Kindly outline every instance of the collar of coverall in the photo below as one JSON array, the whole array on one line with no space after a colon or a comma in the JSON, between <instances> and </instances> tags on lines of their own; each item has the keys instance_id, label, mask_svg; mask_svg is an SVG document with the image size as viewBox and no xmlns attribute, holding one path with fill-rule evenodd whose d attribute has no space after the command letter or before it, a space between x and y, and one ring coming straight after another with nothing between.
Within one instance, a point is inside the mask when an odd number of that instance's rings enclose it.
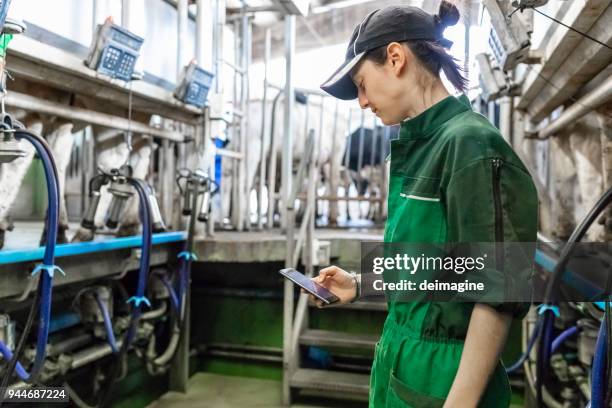
<instances>
[{"instance_id":1,"label":"collar of coverall","mask_svg":"<svg viewBox=\"0 0 612 408\"><path fill-rule=\"evenodd\" d=\"M432 106L417 116L403 121L401 125L399 138L406 140L424 138L429 136L443 124L455 116L466 111L471 110L471 106L468 98L463 94L458 97L451 95Z\"/></svg>"}]
</instances>

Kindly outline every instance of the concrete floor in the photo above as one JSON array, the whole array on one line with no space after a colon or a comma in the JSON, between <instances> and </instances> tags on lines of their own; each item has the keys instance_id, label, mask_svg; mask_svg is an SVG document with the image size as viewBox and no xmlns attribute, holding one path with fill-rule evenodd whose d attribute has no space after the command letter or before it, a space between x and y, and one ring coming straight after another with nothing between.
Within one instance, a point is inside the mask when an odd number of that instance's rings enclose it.
<instances>
[{"instance_id":1,"label":"concrete floor","mask_svg":"<svg viewBox=\"0 0 612 408\"><path fill-rule=\"evenodd\" d=\"M279 381L221 375L208 373L198 373L190 378L188 385L188 392L184 394L176 392L168 392L158 400L151 404L146 408L181 408L206 407L217 408L281 408L281 385ZM320 402L308 401L304 400L299 404L293 404L291 408L354 408L367 406L368 404L352 402Z\"/></svg>"}]
</instances>

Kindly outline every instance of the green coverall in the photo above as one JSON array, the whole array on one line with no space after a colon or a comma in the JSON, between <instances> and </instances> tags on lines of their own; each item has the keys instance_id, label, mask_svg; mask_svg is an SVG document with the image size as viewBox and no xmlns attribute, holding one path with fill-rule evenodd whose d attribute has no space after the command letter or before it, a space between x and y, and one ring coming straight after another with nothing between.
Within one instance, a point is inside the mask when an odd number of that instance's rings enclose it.
<instances>
[{"instance_id":1,"label":"green coverall","mask_svg":"<svg viewBox=\"0 0 612 408\"><path fill-rule=\"evenodd\" d=\"M467 97L449 96L416 117L402 123L399 138L391 142L390 177L387 220L384 239L385 243L504 242L536 242L538 204L536 188L526 168L498 131L485 117L472 111ZM377 345L371 375L369 404L370 408L395 407L441 407L456 375L474 303L462 302L390 302L382 336ZM511 391L505 370L500 360L480 401L479 407L508 407ZM526 314L529 303L489 303L493 308L520 318ZM486 273L499 274L500 279L530 279L532 271L529 267L521 276L511 276L511 271L493 270Z\"/></svg>"}]
</instances>

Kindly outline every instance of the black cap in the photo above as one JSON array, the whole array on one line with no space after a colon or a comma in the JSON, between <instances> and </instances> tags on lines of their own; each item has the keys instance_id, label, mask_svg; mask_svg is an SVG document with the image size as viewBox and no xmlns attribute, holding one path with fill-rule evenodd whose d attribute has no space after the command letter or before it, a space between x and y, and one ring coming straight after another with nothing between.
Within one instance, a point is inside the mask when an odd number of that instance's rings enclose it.
<instances>
[{"instance_id":1,"label":"black cap","mask_svg":"<svg viewBox=\"0 0 612 408\"><path fill-rule=\"evenodd\" d=\"M358 91L350 76L351 71L360 62L367 52L393 42L401 42L409 40L424 40L435 41L447 49L453 44L443 37L443 32L448 24L437 15L432 15L419 8L410 6L389 6L382 9L378 9L369 13L354 30L350 40L344 62L320 88L335 97L344 100L357 99Z\"/></svg>"}]
</instances>

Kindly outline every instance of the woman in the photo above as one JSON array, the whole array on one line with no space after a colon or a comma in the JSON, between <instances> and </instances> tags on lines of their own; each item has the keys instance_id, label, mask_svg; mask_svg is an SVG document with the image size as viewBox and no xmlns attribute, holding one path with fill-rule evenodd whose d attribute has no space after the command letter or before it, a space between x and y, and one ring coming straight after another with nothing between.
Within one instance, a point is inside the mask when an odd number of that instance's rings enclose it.
<instances>
[{"instance_id":1,"label":"woman","mask_svg":"<svg viewBox=\"0 0 612 408\"><path fill-rule=\"evenodd\" d=\"M403 6L389 7L369 13L355 29L350 41L345 62L321 88L335 97L346 100L358 98L361 109L370 108L385 125L401 124L399 139L391 142L390 180L385 242L423 243L434 242L535 242L537 227L537 194L531 178L523 164L494 127L482 116L473 112L466 97L451 97L440 79L441 70L457 90L464 91L466 81L455 61L445 50L452 44L442 36L444 29L459 22L459 12L453 5L443 0L437 15L433 16L418 8ZM508 407L511 391L500 357L512 318L522 318L528 307L528 303L408 302L391 301L381 339L377 346L370 382L370 407ZM356 276L333 266L322 270L314 280L336 293L342 303L352 302L369 287ZM496 251L496 268L487 272L504 282L530 279L530 268L519 270L503 269L508 253ZM529 263L534 258L528 253Z\"/></svg>"}]
</instances>

